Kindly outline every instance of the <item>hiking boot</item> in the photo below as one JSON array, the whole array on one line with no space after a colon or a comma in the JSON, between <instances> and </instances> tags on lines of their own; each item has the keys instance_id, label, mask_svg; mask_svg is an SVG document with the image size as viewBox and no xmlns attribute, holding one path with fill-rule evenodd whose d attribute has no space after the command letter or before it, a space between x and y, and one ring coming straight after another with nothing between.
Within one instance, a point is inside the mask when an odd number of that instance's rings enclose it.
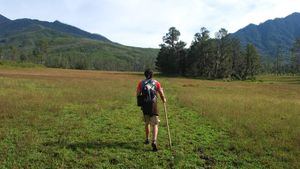
<instances>
[{"instance_id":1,"label":"hiking boot","mask_svg":"<svg viewBox=\"0 0 300 169\"><path fill-rule=\"evenodd\" d=\"M157 145L154 141L152 144L152 151L156 152L157 150L158 152Z\"/></svg>"},{"instance_id":2,"label":"hiking boot","mask_svg":"<svg viewBox=\"0 0 300 169\"><path fill-rule=\"evenodd\" d=\"M149 139L146 139L144 142L144 144L149 144L149 142L150 144Z\"/></svg>"}]
</instances>

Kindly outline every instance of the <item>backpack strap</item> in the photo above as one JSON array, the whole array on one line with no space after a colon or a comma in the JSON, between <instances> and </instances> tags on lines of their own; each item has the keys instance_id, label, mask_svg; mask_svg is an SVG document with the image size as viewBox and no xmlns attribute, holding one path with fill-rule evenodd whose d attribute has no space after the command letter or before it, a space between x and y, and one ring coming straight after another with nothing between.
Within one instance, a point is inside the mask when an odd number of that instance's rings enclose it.
<instances>
[{"instance_id":1,"label":"backpack strap","mask_svg":"<svg viewBox=\"0 0 300 169\"><path fill-rule=\"evenodd\" d=\"M156 81L152 79L146 79L142 81L142 89L148 84L150 84L152 89L154 88L155 92L156 90Z\"/></svg>"}]
</instances>

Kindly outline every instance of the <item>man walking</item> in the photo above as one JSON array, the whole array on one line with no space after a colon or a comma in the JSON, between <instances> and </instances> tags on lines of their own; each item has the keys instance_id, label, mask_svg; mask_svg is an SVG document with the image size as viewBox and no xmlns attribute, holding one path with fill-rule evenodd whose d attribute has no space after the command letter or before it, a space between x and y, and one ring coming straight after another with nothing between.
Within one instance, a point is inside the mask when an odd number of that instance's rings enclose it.
<instances>
[{"instance_id":1,"label":"man walking","mask_svg":"<svg viewBox=\"0 0 300 169\"><path fill-rule=\"evenodd\" d=\"M144 73L146 79L139 82L137 88L137 96L142 98L141 110L143 111L145 126L145 131L146 137L145 144L149 144L150 142L149 143L150 125L152 128L152 144L153 151L158 151L157 144L158 125L160 121L159 118L159 112L157 106L157 94L158 92L163 103L166 103L166 99L164 95L163 88L162 88L160 83L156 80L152 79L153 73L154 72L150 69L146 69Z\"/></svg>"}]
</instances>

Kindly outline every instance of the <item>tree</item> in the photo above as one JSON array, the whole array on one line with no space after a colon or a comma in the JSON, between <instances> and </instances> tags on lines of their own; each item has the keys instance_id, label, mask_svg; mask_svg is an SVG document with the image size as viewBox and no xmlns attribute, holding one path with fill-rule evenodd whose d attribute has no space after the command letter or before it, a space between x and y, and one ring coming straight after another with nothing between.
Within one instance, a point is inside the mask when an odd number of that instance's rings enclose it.
<instances>
[{"instance_id":1,"label":"tree","mask_svg":"<svg viewBox=\"0 0 300 169\"><path fill-rule=\"evenodd\" d=\"M3 59L2 52L3 50L1 46L0 48L0 60Z\"/></svg>"},{"instance_id":2,"label":"tree","mask_svg":"<svg viewBox=\"0 0 300 169\"><path fill-rule=\"evenodd\" d=\"M33 59L35 63L40 63L42 59L42 55L39 49L38 48L34 48L36 49L33 49L32 53Z\"/></svg>"},{"instance_id":3,"label":"tree","mask_svg":"<svg viewBox=\"0 0 300 169\"><path fill-rule=\"evenodd\" d=\"M283 70L282 71L283 63L283 59L284 61L283 57L283 53L282 48L281 46L277 46L276 53L276 58L274 66L275 71L274 69L273 72L275 72L277 76L282 73L284 72L282 72Z\"/></svg>"},{"instance_id":4,"label":"tree","mask_svg":"<svg viewBox=\"0 0 300 169\"><path fill-rule=\"evenodd\" d=\"M292 51L291 60L291 69L292 73L300 73L300 39L297 39L294 43L294 44L291 51Z\"/></svg>"},{"instance_id":5,"label":"tree","mask_svg":"<svg viewBox=\"0 0 300 169\"><path fill-rule=\"evenodd\" d=\"M45 64L45 61L48 54L48 43L46 39L43 39L37 42L36 43L35 49L33 51L33 55L37 63L41 64Z\"/></svg>"},{"instance_id":6,"label":"tree","mask_svg":"<svg viewBox=\"0 0 300 169\"><path fill-rule=\"evenodd\" d=\"M186 45L186 43L182 41L179 41L180 32L174 27L171 27L164 37L163 35L163 44L160 44L160 49L156 62L156 66L159 71L165 74L176 75L181 74L185 72L185 54L186 52L184 48ZM180 63L184 63L181 66Z\"/></svg>"},{"instance_id":7,"label":"tree","mask_svg":"<svg viewBox=\"0 0 300 169\"><path fill-rule=\"evenodd\" d=\"M260 63L259 56L254 45L250 44L248 44L246 48L245 69L245 74L244 78L248 78L253 79L254 77L258 72L259 66L260 68Z\"/></svg>"},{"instance_id":8,"label":"tree","mask_svg":"<svg viewBox=\"0 0 300 169\"><path fill-rule=\"evenodd\" d=\"M209 31L204 27L200 28L200 32L195 34L194 39L191 45L190 49L188 53L187 60L189 66L188 71L188 75L193 76L207 77L210 78L211 74L212 63L213 53L213 42L210 38L209 35Z\"/></svg>"},{"instance_id":9,"label":"tree","mask_svg":"<svg viewBox=\"0 0 300 169\"><path fill-rule=\"evenodd\" d=\"M177 58L177 62L178 66L177 65L177 70L176 72L181 75L185 75L186 73L186 69L187 65L186 60L186 56L187 50L185 49L186 43L182 41L180 41L176 44L175 45L175 53Z\"/></svg>"},{"instance_id":10,"label":"tree","mask_svg":"<svg viewBox=\"0 0 300 169\"><path fill-rule=\"evenodd\" d=\"M16 61L17 57L18 57L19 53L18 49L14 46L11 46L9 47L11 56L11 60Z\"/></svg>"},{"instance_id":11,"label":"tree","mask_svg":"<svg viewBox=\"0 0 300 169\"><path fill-rule=\"evenodd\" d=\"M240 43L238 39L233 38L231 41L232 57L232 67L231 78L240 80L244 79L245 61L244 63L243 53L241 49L241 47Z\"/></svg>"},{"instance_id":12,"label":"tree","mask_svg":"<svg viewBox=\"0 0 300 169\"><path fill-rule=\"evenodd\" d=\"M163 42L169 45L173 48L174 48L176 43L177 43L178 39L179 39L180 33L175 27L171 27L170 29L169 27L169 32L167 33L166 34L163 38Z\"/></svg>"},{"instance_id":13,"label":"tree","mask_svg":"<svg viewBox=\"0 0 300 169\"><path fill-rule=\"evenodd\" d=\"M20 55L20 61L23 62L27 60L27 57L23 51Z\"/></svg>"},{"instance_id":14,"label":"tree","mask_svg":"<svg viewBox=\"0 0 300 169\"><path fill-rule=\"evenodd\" d=\"M215 78L221 78L228 77L230 76L232 72L231 73L232 64L231 66L232 61L231 54L231 43L230 39L228 35L228 31L226 29L222 28L214 35L216 36L217 48L215 56L214 75Z\"/></svg>"}]
</instances>

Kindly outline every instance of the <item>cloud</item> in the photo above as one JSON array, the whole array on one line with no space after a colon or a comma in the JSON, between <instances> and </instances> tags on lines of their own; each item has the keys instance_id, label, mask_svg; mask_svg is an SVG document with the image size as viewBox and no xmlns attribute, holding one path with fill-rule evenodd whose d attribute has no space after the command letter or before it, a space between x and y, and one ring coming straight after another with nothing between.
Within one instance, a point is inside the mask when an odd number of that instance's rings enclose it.
<instances>
[{"instance_id":1,"label":"cloud","mask_svg":"<svg viewBox=\"0 0 300 169\"><path fill-rule=\"evenodd\" d=\"M212 35L221 28L225 28L231 33L251 23L258 24L268 19L273 19L277 17L284 17L293 12L299 11L300 1L292 0L287 0L283 1L279 0L225 0L188 0L190 1L177 0L96 0L32 0L22 1L16 0L0 0L0 13L10 18L14 19L27 17L50 21L58 20L78 27L88 31L101 34L112 40L125 45L147 47L157 47L162 41L162 37L168 31L169 27L174 26L181 31L181 39L187 43L191 42L195 33L199 31L202 26L206 27L210 30Z\"/></svg>"}]
</instances>

